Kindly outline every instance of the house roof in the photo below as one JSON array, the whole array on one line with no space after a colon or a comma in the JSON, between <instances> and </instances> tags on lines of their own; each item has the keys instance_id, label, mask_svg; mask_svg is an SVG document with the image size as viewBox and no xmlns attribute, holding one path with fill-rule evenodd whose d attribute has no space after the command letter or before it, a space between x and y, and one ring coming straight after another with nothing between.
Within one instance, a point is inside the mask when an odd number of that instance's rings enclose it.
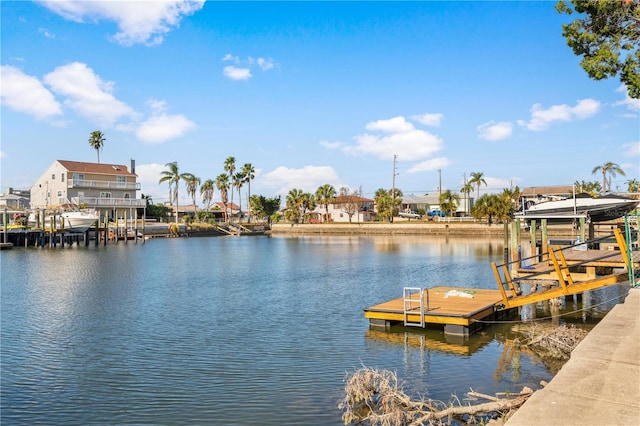
<instances>
[{"instance_id":1,"label":"house roof","mask_svg":"<svg viewBox=\"0 0 640 426\"><path fill-rule=\"evenodd\" d=\"M339 195L334 198L334 200L331 204L340 204L350 202L374 202L374 200L373 199L365 198L357 196L350 195L344 196L346 195Z\"/></svg>"},{"instance_id":2,"label":"house roof","mask_svg":"<svg viewBox=\"0 0 640 426\"><path fill-rule=\"evenodd\" d=\"M126 165L111 164L95 163L79 162L64 160L57 160L57 162L70 172L115 175L130 176L136 176L136 174L130 172Z\"/></svg>"},{"instance_id":3,"label":"house roof","mask_svg":"<svg viewBox=\"0 0 640 426\"><path fill-rule=\"evenodd\" d=\"M547 186L531 187L525 188L521 191L521 195L527 197L542 195L564 195L573 194L573 186L563 185L565 186Z\"/></svg>"},{"instance_id":4,"label":"house roof","mask_svg":"<svg viewBox=\"0 0 640 426\"><path fill-rule=\"evenodd\" d=\"M402 199L402 204L439 204L438 195L432 195L416 196L412 194L403 194Z\"/></svg>"}]
</instances>

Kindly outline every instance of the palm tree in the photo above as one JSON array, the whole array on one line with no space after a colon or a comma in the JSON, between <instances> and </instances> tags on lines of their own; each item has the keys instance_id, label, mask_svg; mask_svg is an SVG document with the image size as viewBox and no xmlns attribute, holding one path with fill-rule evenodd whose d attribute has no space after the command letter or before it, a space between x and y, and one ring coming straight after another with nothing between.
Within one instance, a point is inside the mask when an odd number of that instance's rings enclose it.
<instances>
[{"instance_id":1,"label":"palm tree","mask_svg":"<svg viewBox=\"0 0 640 426\"><path fill-rule=\"evenodd\" d=\"M632 193L636 193L640 192L640 182L639 180L634 178L629 180L625 182L628 186L627 188L627 192Z\"/></svg>"},{"instance_id":2,"label":"palm tree","mask_svg":"<svg viewBox=\"0 0 640 426\"><path fill-rule=\"evenodd\" d=\"M235 164L235 157L231 156L230 156L228 157L227 157L224 163L224 170L228 173L229 179L228 181L231 187L230 186L231 192L231 204L233 204L233 186L234 188L233 181L236 167ZM230 215L229 220L233 219Z\"/></svg>"},{"instance_id":3,"label":"palm tree","mask_svg":"<svg viewBox=\"0 0 640 426\"><path fill-rule=\"evenodd\" d=\"M301 208L304 202L304 192L300 189L291 189L288 194L286 199L287 215L289 219L299 222Z\"/></svg>"},{"instance_id":4,"label":"palm tree","mask_svg":"<svg viewBox=\"0 0 640 426\"><path fill-rule=\"evenodd\" d=\"M206 211L209 212L210 207L212 199L214 194L215 182L209 179L204 182L200 188L200 193L202 197L202 201L207 205Z\"/></svg>"},{"instance_id":5,"label":"palm tree","mask_svg":"<svg viewBox=\"0 0 640 426\"><path fill-rule=\"evenodd\" d=\"M473 184L469 182L465 182L463 186L461 187L460 192L466 194L465 201L466 199L465 206L465 213L468 214L470 209L470 199L469 194L473 191L474 187L474 185Z\"/></svg>"},{"instance_id":6,"label":"palm tree","mask_svg":"<svg viewBox=\"0 0 640 426\"><path fill-rule=\"evenodd\" d=\"M334 200L337 194L335 188L329 184L325 184L317 188L315 195L315 198L317 203L324 206L325 210L325 216L322 222L329 222L328 209L328 204L331 204Z\"/></svg>"},{"instance_id":7,"label":"palm tree","mask_svg":"<svg viewBox=\"0 0 640 426\"><path fill-rule=\"evenodd\" d=\"M460 198L458 194L454 193L450 190L445 190L439 197L439 202L441 210L446 212L449 216L453 216L453 213L456 211L460 201Z\"/></svg>"},{"instance_id":8,"label":"palm tree","mask_svg":"<svg viewBox=\"0 0 640 426\"><path fill-rule=\"evenodd\" d=\"M611 177L616 177L617 174L620 174L621 176L625 176L625 172L622 170L618 164L612 162L608 162L604 164L594 167L591 174L594 174L601 170L603 177L603 193L607 193L610 189ZM609 175L609 180L607 180L607 175Z\"/></svg>"},{"instance_id":9,"label":"palm tree","mask_svg":"<svg viewBox=\"0 0 640 426\"><path fill-rule=\"evenodd\" d=\"M103 146L106 140L103 133L97 130L90 133L89 143L92 148L96 150L97 156L97 162L100 163L100 160L99 153Z\"/></svg>"},{"instance_id":10,"label":"palm tree","mask_svg":"<svg viewBox=\"0 0 640 426\"><path fill-rule=\"evenodd\" d=\"M221 195L221 200L224 206L225 222L228 218L227 212L228 196L229 185L228 174L223 173L218 175L215 181L216 188L217 188Z\"/></svg>"},{"instance_id":11,"label":"palm tree","mask_svg":"<svg viewBox=\"0 0 640 426\"><path fill-rule=\"evenodd\" d=\"M233 175L232 186L236 188L237 189L239 198L238 197L239 203L239 209L240 213L242 211L241 200L241 189L245 180L245 175L241 172L242 171L238 172Z\"/></svg>"},{"instance_id":12,"label":"palm tree","mask_svg":"<svg viewBox=\"0 0 640 426\"><path fill-rule=\"evenodd\" d=\"M183 177L186 183L188 193L191 197L193 201L194 213L194 218L197 217L196 193L199 185L200 185L201 179L198 177L190 173L185 173Z\"/></svg>"},{"instance_id":13,"label":"palm tree","mask_svg":"<svg viewBox=\"0 0 640 426\"><path fill-rule=\"evenodd\" d=\"M583 181L575 181L574 184L576 193L588 193L593 196L596 196L600 192L602 188L600 183L596 181L589 182Z\"/></svg>"},{"instance_id":14,"label":"palm tree","mask_svg":"<svg viewBox=\"0 0 640 426\"><path fill-rule=\"evenodd\" d=\"M481 184L488 185L483 177L484 174L481 172L471 172L470 177L470 179L468 183L473 186L475 185L477 188L477 195L476 199L478 200L480 198L479 193L479 189L481 185Z\"/></svg>"},{"instance_id":15,"label":"palm tree","mask_svg":"<svg viewBox=\"0 0 640 426\"><path fill-rule=\"evenodd\" d=\"M180 180L187 180L184 178L188 177L188 174L179 174L178 162L172 162L164 165L169 169L161 172L162 177L160 178L159 183L168 182L169 186L170 204L172 204L172 200L175 200L175 205L176 225L178 222L178 192L179 184ZM171 192L173 187L173 193Z\"/></svg>"},{"instance_id":16,"label":"palm tree","mask_svg":"<svg viewBox=\"0 0 640 426\"><path fill-rule=\"evenodd\" d=\"M248 184L248 199L251 199L251 182L255 177L255 170L251 163L245 163L242 168L242 172L245 178L245 182L249 183ZM250 223L251 219L251 209L249 205L249 216L248 220Z\"/></svg>"}]
</instances>

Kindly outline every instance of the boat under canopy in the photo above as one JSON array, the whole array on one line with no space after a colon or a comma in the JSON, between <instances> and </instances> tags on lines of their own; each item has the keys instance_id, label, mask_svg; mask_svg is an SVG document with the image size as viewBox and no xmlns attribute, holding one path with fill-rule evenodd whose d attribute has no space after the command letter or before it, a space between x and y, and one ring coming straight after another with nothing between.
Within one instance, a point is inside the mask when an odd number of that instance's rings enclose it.
<instances>
[{"instance_id":1,"label":"boat under canopy","mask_svg":"<svg viewBox=\"0 0 640 426\"><path fill-rule=\"evenodd\" d=\"M559 200L547 201L531 205L515 214L513 218L524 220L531 220L546 219L552 222L570 222L577 218L586 217L589 222L604 222L620 218L631 212L640 204L640 200L620 196L611 194L598 197L594 197L589 194L581 193L572 198L568 198Z\"/></svg>"}]
</instances>

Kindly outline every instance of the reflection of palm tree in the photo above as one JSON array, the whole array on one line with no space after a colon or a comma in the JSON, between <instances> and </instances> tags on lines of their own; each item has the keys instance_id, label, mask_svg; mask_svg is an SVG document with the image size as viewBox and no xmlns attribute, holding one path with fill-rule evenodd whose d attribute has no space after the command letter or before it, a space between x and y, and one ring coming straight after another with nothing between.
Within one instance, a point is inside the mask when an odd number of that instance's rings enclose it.
<instances>
[{"instance_id":1,"label":"reflection of palm tree","mask_svg":"<svg viewBox=\"0 0 640 426\"><path fill-rule=\"evenodd\" d=\"M594 167L591 174L594 174L601 170L603 177L603 193L606 193L611 190L610 185L610 181L611 177L616 177L617 174L620 174L621 176L625 176L625 172L622 170L618 164L612 162L608 162L604 164ZM609 180L607 180L607 175L609 175Z\"/></svg>"},{"instance_id":2,"label":"reflection of palm tree","mask_svg":"<svg viewBox=\"0 0 640 426\"><path fill-rule=\"evenodd\" d=\"M97 162L100 163L100 160L99 153L103 146L106 139L101 131L93 131L90 135L89 142L90 146L94 149L96 150L97 156Z\"/></svg>"},{"instance_id":3,"label":"reflection of palm tree","mask_svg":"<svg viewBox=\"0 0 640 426\"><path fill-rule=\"evenodd\" d=\"M202 201L206 204L207 208L206 209L208 213L209 211L212 199L214 194L215 182L209 179L204 182L200 188L200 193L202 197Z\"/></svg>"},{"instance_id":4,"label":"reflection of palm tree","mask_svg":"<svg viewBox=\"0 0 640 426\"><path fill-rule=\"evenodd\" d=\"M328 184L324 184L318 188L315 194L315 198L317 203L324 206L325 210L325 216L323 222L329 222L328 209L328 204L332 203L336 196L336 190L332 185Z\"/></svg>"},{"instance_id":5,"label":"reflection of palm tree","mask_svg":"<svg viewBox=\"0 0 640 426\"><path fill-rule=\"evenodd\" d=\"M469 184L474 185L477 187L477 195L476 200L480 199L479 193L479 189L481 185L481 184L488 185L483 177L484 174L481 172L471 172L470 177Z\"/></svg>"},{"instance_id":6,"label":"reflection of palm tree","mask_svg":"<svg viewBox=\"0 0 640 426\"><path fill-rule=\"evenodd\" d=\"M187 174L180 175L177 162L172 162L164 165L169 169L161 172L162 177L160 178L159 183L168 182L169 186L170 194L170 203L172 203L172 199L175 200L175 204L176 224L178 223L178 195L179 181L187 176ZM173 188L173 195L171 192L171 188Z\"/></svg>"},{"instance_id":7,"label":"reflection of palm tree","mask_svg":"<svg viewBox=\"0 0 640 426\"><path fill-rule=\"evenodd\" d=\"M216 178L215 183L216 187L220 193L222 202L224 207L225 221L228 219L227 212L228 195L229 185L228 174L222 173Z\"/></svg>"}]
</instances>

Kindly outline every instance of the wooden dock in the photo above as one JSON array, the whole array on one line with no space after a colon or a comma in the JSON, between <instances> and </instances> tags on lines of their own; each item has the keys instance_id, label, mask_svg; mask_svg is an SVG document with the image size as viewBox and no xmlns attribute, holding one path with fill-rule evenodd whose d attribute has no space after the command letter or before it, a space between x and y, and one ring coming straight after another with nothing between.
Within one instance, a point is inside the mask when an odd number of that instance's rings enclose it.
<instances>
[{"instance_id":1,"label":"wooden dock","mask_svg":"<svg viewBox=\"0 0 640 426\"><path fill-rule=\"evenodd\" d=\"M497 314L504 318L509 315L509 311L499 311L495 308L503 301L499 290L483 289L475 289L439 286L427 289L416 289L408 295L406 287L404 296L369 307L364 310L372 328L387 329L395 324L401 324L407 326L420 326L435 325L444 326L444 334L461 335L465 336L482 328L481 320L495 319Z\"/></svg>"}]
</instances>

